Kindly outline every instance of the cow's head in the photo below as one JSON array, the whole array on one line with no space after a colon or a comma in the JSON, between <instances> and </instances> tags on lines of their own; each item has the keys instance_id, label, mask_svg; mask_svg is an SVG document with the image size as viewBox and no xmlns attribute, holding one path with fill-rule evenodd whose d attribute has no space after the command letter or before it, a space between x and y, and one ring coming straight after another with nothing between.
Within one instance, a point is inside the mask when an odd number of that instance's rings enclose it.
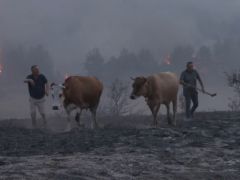
<instances>
[{"instance_id":1,"label":"cow's head","mask_svg":"<svg viewBox=\"0 0 240 180\"><path fill-rule=\"evenodd\" d=\"M133 89L130 97L131 99L135 99L141 96L145 96L147 94L147 90L146 86L147 78L143 77L138 77L136 78L131 78L133 81L132 87Z\"/></svg>"},{"instance_id":2,"label":"cow's head","mask_svg":"<svg viewBox=\"0 0 240 180\"><path fill-rule=\"evenodd\" d=\"M52 109L55 110L59 110L62 105L63 99L64 99L63 94L63 89L65 88L63 84L58 84L52 83L51 86L51 94L53 101Z\"/></svg>"}]
</instances>

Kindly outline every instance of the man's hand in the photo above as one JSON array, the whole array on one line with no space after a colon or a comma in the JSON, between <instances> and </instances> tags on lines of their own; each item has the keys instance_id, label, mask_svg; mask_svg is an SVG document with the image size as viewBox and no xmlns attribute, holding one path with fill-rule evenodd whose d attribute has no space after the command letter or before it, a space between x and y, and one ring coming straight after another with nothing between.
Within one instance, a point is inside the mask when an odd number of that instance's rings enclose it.
<instances>
[{"instance_id":1,"label":"man's hand","mask_svg":"<svg viewBox=\"0 0 240 180\"><path fill-rule=\"evenodd\" d=\"M28 83L30 83L33 87L35 84L35 82L31 79L27 79L23 82Z\"/></svg>"},{"instance_id":2,"label":"man's hand","mask_svg":"<svg viewBox=\"0 0 240 180\"><path fill-rule=\"evenodd\" d=\"M185 85L186 83L182 80L181 79L179 83L182 85Z\"/></svg>"},{"instance_id":3,"label":"man's hand","mask_svg":"<svg viewBox=\"0 0 240 180\"><path fill-rule=\"evenodd\" d=\"M189 88L191 88L194 87L190 84L183 82L185 81L180 81L180 85L181 84L186 87Z\"/></svg>"}]
</instances>

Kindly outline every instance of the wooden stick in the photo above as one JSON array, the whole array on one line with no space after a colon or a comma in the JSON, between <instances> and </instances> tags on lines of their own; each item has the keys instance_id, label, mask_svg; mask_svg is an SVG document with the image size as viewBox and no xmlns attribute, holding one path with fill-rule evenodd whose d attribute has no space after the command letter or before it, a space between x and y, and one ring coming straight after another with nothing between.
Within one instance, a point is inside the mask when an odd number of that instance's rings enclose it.
<instances>
[{"instance_id":1,"label":"wooden stick","mask_svg":"<svg viewBox=\"0 0 240 180\"><path fill-rule=\"evenodd\" d=\"M207 95L212 96L210 97L214 97L218 94L216 93L212 93L205 91L204 91L201 89L197 87L191 85L187 83L183 83L185 82L181 83L185 86L186 86L194 88L200 92Z\"/></svg>"}]
</instances>

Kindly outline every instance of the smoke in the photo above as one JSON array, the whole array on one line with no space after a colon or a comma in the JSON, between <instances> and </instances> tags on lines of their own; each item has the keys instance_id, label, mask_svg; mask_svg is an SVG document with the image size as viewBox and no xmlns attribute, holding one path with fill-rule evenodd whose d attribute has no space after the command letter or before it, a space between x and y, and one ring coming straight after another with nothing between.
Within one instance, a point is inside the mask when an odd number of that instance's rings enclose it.
<instances>
[{"instance_id":1,"label":"smoke","mask_svg":"<svg viewBox=\"0 0 240 180\"><path fill-rule=\"evenodd\" d=\"M174 47L177 44L183 43L200 44L224 34L224 29L218 29L224 24L228 24L240 17L239 9L240 3L235 0L228 1L220 0L205 0L201 1L183 0L152 0L148 1L142 0L133 0L129 1L125 0L114 1L108 0L80 0L82 1L72 0L67 1L61 0L24 0L18 1L0 0L0 22L1 24L0 37L2 41L14 41L28 43L40 43L49 47L59 61L81 61L87 51L93 48L100 48L106 54L110 56L119 52L123 48L127 48L134 50L141 48L148 48L160 53Z\"/></svg>"},{"instance_id":2,"label":"smoke","mask_svg":"<svg viewBox=\"0 0 240 180\"><path fill-rule=\"evenodd\" d=\"M190 44L197 47L203 44L210 44L215 41L230 37L239 37L239 32L240 28L239 24L240 14L239 10L240 4L239 0L204 0L200 1L188 0L114 0L66 0L23 0L19 1L9 0L0 0L0 45L3 46L8 43L22 44L28 46L32 46L40 44L48 49L54 62L56 71L63 73L74 74L80 74L84 72L82 64L85 60L86 55L88 51L94 48L99 48L104 56L108 58L119 53L124 48L134 51L144 48L149 49L154 53L155 59L161 61L176 45L185 44ZM3 102L1 106L5 106Z\"/></svg>"}]
</instances>

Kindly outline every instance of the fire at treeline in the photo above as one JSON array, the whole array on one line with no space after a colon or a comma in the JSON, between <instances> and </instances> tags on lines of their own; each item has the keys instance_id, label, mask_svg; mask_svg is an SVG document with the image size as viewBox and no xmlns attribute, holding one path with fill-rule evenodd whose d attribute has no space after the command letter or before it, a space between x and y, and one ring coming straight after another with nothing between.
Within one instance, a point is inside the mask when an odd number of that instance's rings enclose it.
<instances>
[{"instance_id":1,"label":"fire at treeline","mask_svg":"<svg viewBox=\"0 0 240 180\"><path fill-rule=\"evenodd\" d=\"M236 65L238 64L240 55L240 40L225 39L227 40L217 41L211 45L204 45L199 47L195 47L192 45L181 45L177 46L170 51L157 56L149 49L142 49L138 51L133 51L126 49L119 50L119 54L111 57L105 58L105 55L101 53L101 48L95 48L86 53L84 63L82 63L82 60L79 56L79 64L75 63L80 67L86 70L78 74L87 73L91 75L95 75L104 80L114 79L117 77L122 77L123 79L126 77L142 74L148 74L160 71L170 71L181 72L182 69L187 61L193 61L200 72L208 75L209 71L211 71L212 67L216 67L215 69L237 70ZM41 45L27 46L19 44L21 45L9 45L1 47L0 51L1 71L2 75L6 74L6 77L10 78L12 76L14 79L18 77L23 77L31 64L39 64L44 71L53 78L59 75L57 70L54 68L54 64L58 63L52 57L50 51L45 47ZM71 64L71 59L67 60ZM64 72L70 74L72 72ZM2 72L4 68L4 73Z\"/></svg>"},{"instance_id":2,"label":"fire at treeline","mask_svg":"<svg viewBox=\"0 0 240 180\"><path fill-rule=\"evenodd\" d=\"M168 71L177 73L179 75L184 68L187 61L193 61L196 68L202 76L204 81L211 84L218 83L226 84L233 88L236 96L232 97L229 97L229 108L235 111L240 109L240 87L231 82L239 82L239 76L238 65L240 54L240 39L225 39L220 41L216 41L210 45L195 46L188 44L184 44L176 46L169 51L157 56L149 49L142 49L138 51L133 51L126 49L119 50L119 53L114 56L106 57L101 51L101 47L89 50L85 55L84 63L79 56L79 63L75 62L74 66L79 66L81 70L76 75L86 75L95 76L106 84L107 84L107 88L111 88L111 83L118 82L127 86L130 77L135 77L141 75L145 76L159 72L163 72ZM29 71L29 67L36 63L52 82L57 81L62 83L67 76L74 75L72 72L65 72L58 70L55 66L57 62L53 57L48 49L42 45L27 46L22 44L14 45L2 45L0 52L0 81L3 86L7 86L11 81L11 85L20 83ZM68 63L72 63L70 59ZM218 82L220 78L222 82Z\"/></svg>"}]
</instances>

